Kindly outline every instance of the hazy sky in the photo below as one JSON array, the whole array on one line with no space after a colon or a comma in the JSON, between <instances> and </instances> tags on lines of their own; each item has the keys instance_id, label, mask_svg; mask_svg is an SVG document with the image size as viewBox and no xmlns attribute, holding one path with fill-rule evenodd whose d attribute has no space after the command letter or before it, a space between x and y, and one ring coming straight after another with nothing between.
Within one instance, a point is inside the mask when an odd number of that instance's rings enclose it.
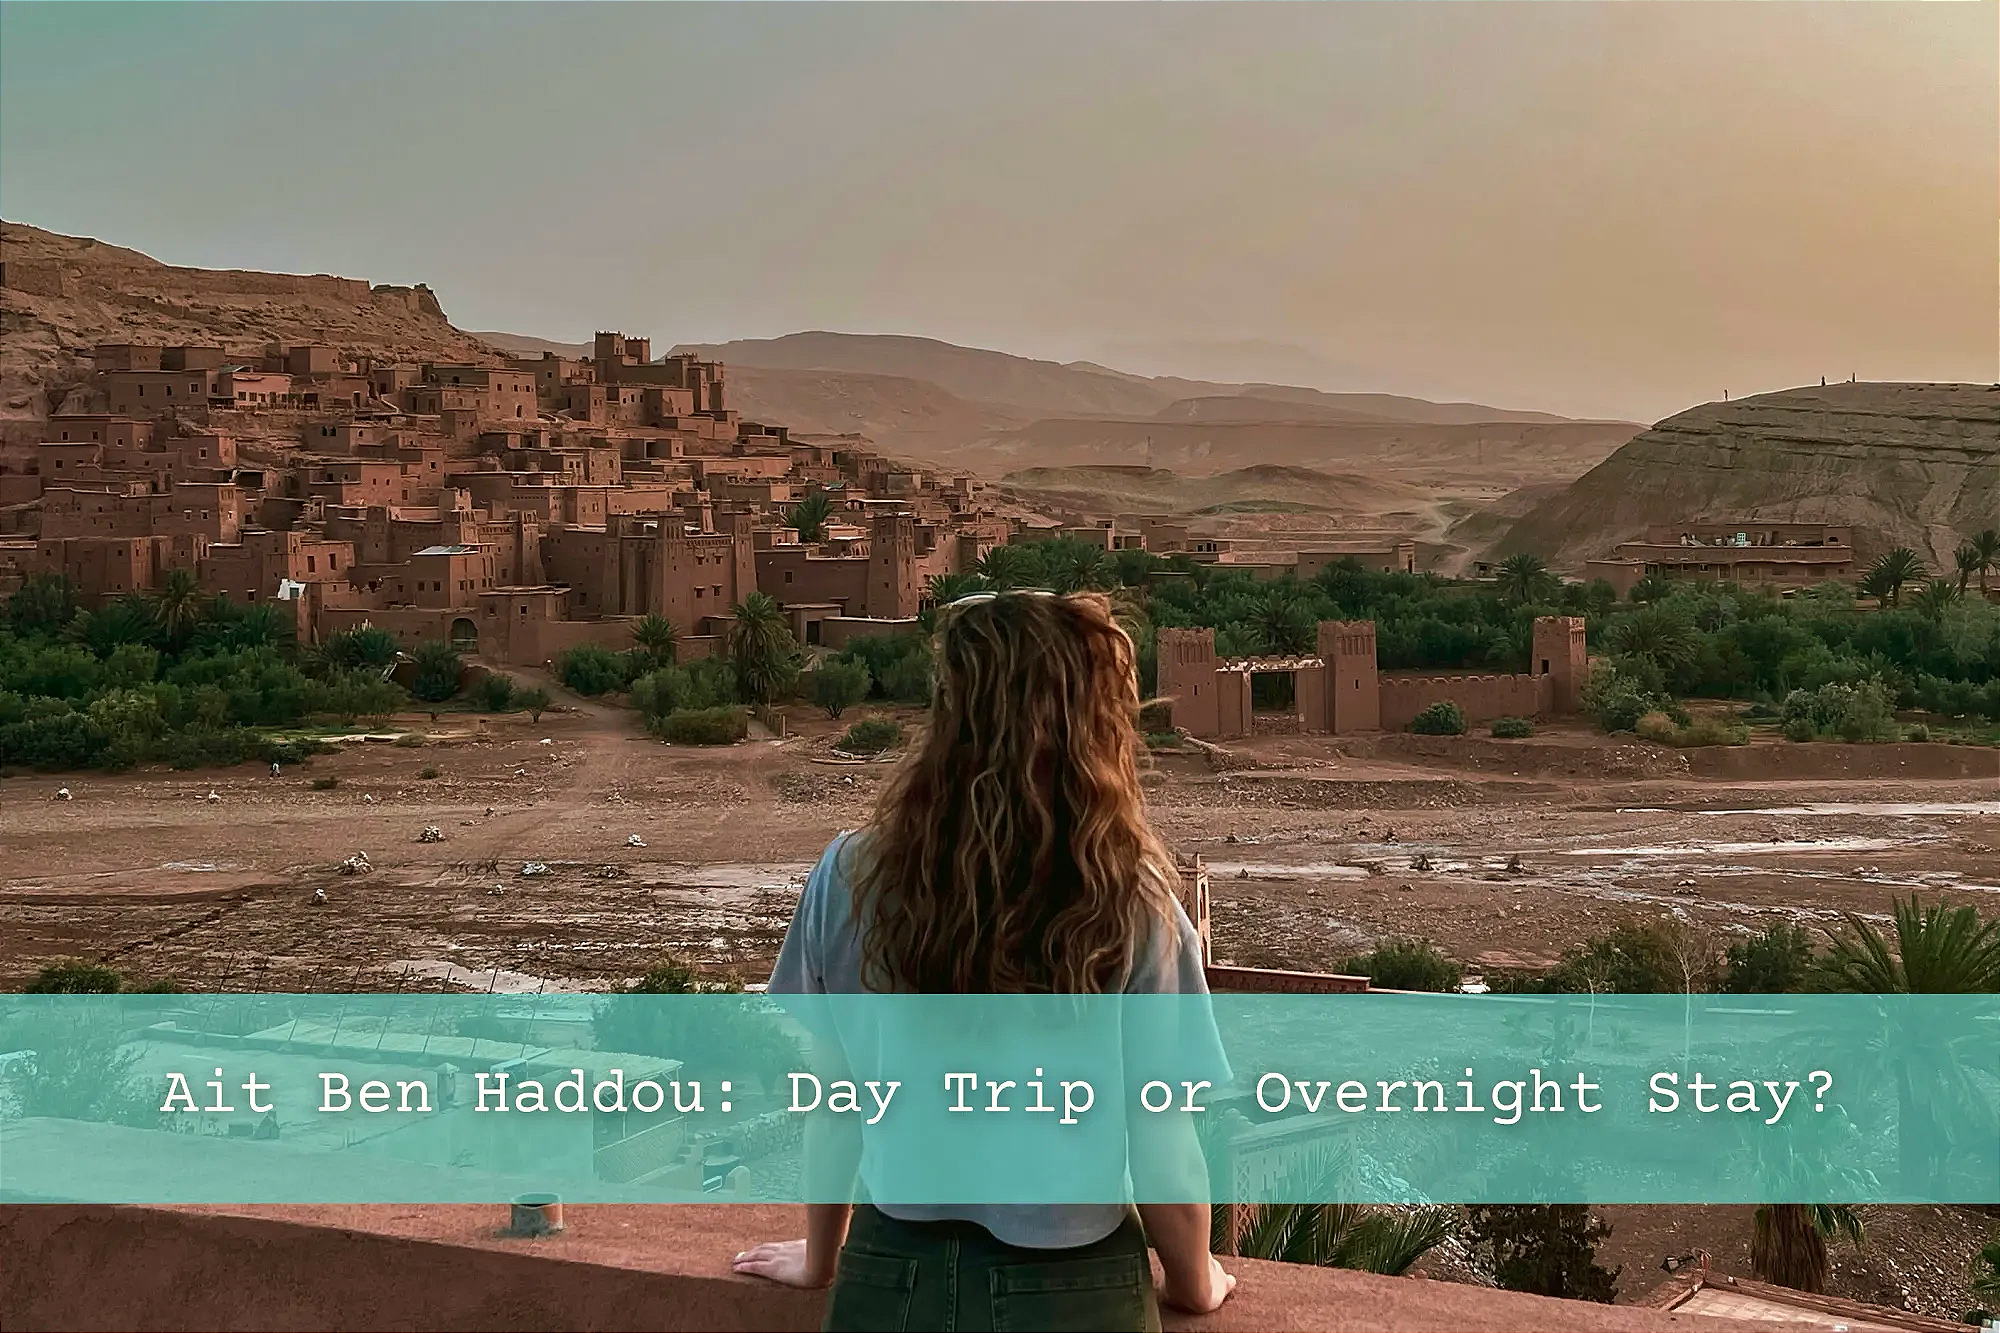
<instances>
[{"instance_id":1,"label":"hazy sky","mask_svg":"<svg viewBox=\"0 0 2000 1333\"><path fill-rule=\"evenodd\" d=\"M817 329L907 333L1154 373L1281 379L1649 420L1714 397L1833 378L2000 380L1995 238L2000 226L2000 7L1992 3L1496 3L1126 4L631 4L0 4L0 211L6 218L135 247L170 263L323 272L432 285L456 324L575 341L617 327L665 345Z\"/></svg>"}]
</instances>

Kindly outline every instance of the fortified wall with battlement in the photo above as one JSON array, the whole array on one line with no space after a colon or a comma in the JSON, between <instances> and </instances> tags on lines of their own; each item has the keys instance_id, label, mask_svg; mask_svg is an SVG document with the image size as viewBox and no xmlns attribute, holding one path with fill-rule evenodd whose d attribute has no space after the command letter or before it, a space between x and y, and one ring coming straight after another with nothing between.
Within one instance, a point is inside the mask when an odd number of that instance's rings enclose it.
<instances>
[{"instance_id":1,"label":"fortified wall with battlement","mask_svg":"<svg viewBox=\"0 0 2000 1333\"><path fill-rule=\"evenodd\" d=\"M1214 629L1162 629L1158 637L1158 694L1171 702L1174 725L1197 738L1228 739L1250 735L1252 728L1251 678L1256 674L1287 673L1293 678L1299 729L1310 734L1348 734L1405 728L1421 711L1438 702L1456 703L1470 724L1511 716L1534 718L1576 713L1588 662L1583 618L1542 616L1534 622L1530 667L1526 674L1456 673L1383 673L1378 666L1375 624L1371 621L1326 621L1318 626L1316 654L1301 657L1224 659L1216 655Z\"/></svg>"}]
</instances>

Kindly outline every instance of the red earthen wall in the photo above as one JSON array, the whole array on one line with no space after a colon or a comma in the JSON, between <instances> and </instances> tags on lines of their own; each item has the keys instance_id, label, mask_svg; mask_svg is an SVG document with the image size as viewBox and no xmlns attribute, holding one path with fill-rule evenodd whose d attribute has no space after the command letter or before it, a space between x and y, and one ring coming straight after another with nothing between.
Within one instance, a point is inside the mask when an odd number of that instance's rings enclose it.
<instances>
[{"instance_id":1,"label":"red earthen wall","mask_svg":"<svg viewBox=\"0 0 2000 1333\"><path fill-rule=\"evenodd\" d=\"M1547 677L1511 675L1467 675L1385 676L1380 679L1380 727L1385 730L1400 730L1432 703L1447 701L1457 704L1470 724L1508 716L1531 718L1542 714L1548 703Z\"/></svg>"}]
</instances>

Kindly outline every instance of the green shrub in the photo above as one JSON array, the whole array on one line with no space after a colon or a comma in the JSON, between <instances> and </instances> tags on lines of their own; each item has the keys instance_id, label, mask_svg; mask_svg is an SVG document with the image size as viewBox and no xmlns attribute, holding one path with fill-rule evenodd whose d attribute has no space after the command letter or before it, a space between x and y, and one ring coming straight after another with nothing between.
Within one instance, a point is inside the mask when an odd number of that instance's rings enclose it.
<instances>
[{"instance_id":1,"label":"green shrub","mask_svg":"<svg viewBox=\"0 0 2000 1333\"><path fill-rule=\"evenodd\" d=\"M1640 719L1634 731L1642 738L1660 744L1684 748L1743 745L1748 743L1751 734L1748 726L1708 716L1685 724L1678 723L1664 712L1651 712Z\"/></svg>"},{"instance_id":2,"label":"green shrub","mask_svg":"<svg viewBox=\"0 0 2000 1333\"><path fill-rule=\"evenodd\" d=\"M454 645L445 640L432 640L420 644L414 652L415 671L410 693L417 699L426 702L442 702L457 695L464 669L462 657Z\"/></svg>"},{"instance_id":3,"label":"green shrub","mask_svg":"<svg viewBox=\"0 0 2000 1333\"><path fill-rule=\"evenodd\" d=\"M1513 739L1533 737L1535 729L1531 720L1517 717L1503 717L1494 720L1490 728L1490 733L1494 738Z\"/></svg>"},{"instance_id":4,"label":"green shrub","mask_svg":"<svg viewBox=\"0 0 2000 1333\"><path fill-rule=\"evenodd\" d=\"M1899 740L1903 733L1894 716L1894 699L1883 681L1871 679L1852 684L1832 682L1811 690L1793 690L1783 704L1784 734L1790 739L1835 738L1855 744Z\"/></svg>"},{"instance_id":5,"label":"green shrub","mask_svg":"<svg viewBox=\"0 0 2000 1333\"><path fill-rule=\"evenodd\" d=\"M1163 732L1149 732L1144 735L1144 741L1148 748L1158 750L1169 750L1182 748L1182 738L1177 731L1167 731Z\"/></svg>"},{"instance_id":6,"label":"green shrub","mask_svg":"<svg viewBox=\"0 0 2000 1333\"><path fill-rule=\"evenodd\" d=\"M472 697L476 705L485 711L495 713L505 712L518 706L516 695L516 683L512 677L498 673L491 673L482 678L473 688Z\"/></svg>"},{"instance_id":7,"label":"green shrub","mask_svg":"<svg viewBox=\"0 0 2000 1333\"><path fill-rule=\"evenodd\" d=\"M1553 993L1669 994L1690 991L1698 993L1713 989L1718 965L1711 947L1703 939L1666 921L1621 923L1606 934L1591 936L1583 945L1564 954L1559 964L1546 975L1547 989Z\"/></svg>"},{"instance_id":8,"label":"green shrub","mask_svg":"<svg viewBox=\"0 0 2000 1333\"><path fill-rule=\"evenodd\" d=\"M728 662L717 658L705 658L683 665L671 665L649 672L631 683L630 700L656 733L664 717L676 712L706 710L734 705L737 701L734 673Z\"/></svg>"},{"instance_id":9,"label":"green shrub","mask_svg":"<svg viewBox=\"0 0 2000 1333\"><path fill-rule=\"evenodd\" d=\"M1551 1205L1481 1205L1469 1207L1466 1239L1476 1246L1491 1249L1497 1282L1506 1289L1568 1299L1609 1303L1615 1300L1620 1268L1606 1269L1594 1262L1598 1243L1611 1232L1609 1226L1591 1216L1590 1206L1582 1204Z\"/></svg>"},{"instance_id":10,"label":"green shrub","mask_svg":"<svg viewBox=\"0 0 2000 1333\"><path fill-rule=\"evenodd\" d=\"M929 646L927 640L917 635L865 636L849 641L838 657L859 661L867 667L874 682L874 697L905 703L927 703L930 695Z\"/></svg>"},{"instance_id":11,"label":"green shrub","mask_svg":"<svg viewBox=\"0 0 2000 1333\"><path fill-rule=\"evenodd\" d=\"M1381 989L1434 992L1458 992L1463 981L1463 967L1426 940L1398 939L1385 942L1370 953L1349 957L1339 965L1342 974L1368 976L1371 986Z\"/></svg>"},{"instance_id":12,"label":"green shrub","mask_svg":"<svg viewBox=\"0 0 2000 1333\"><path fill-rule=\"evenodd\" d=\"M1927 743L1932 739L1931 732L1925 724L1919 723L1908 727L1904 736L1905 741L1915 743Z\"/></svg>"},{"instance_id":13,"label":"green shrub","mask_svg":"<svg viewBox=\"0 0 2000 1333\"><path fill-rule=\"evenodd\" d=\"M289 766L305 763L310 753L309 747L297 741L283 740L267 740L259 757L265 762Z\"/></svg>"},{"instance_id":14,"label":"green shrub","mask_svg":"<svg viewBox=\"0 0 2000 1333\"><path fill-rule=\"evenodd\" d=\"M552 699L546 688L537 686L518 693L513 697L515 706L530 713L532 721L539 722L540 716L552 705Z\"/></svg>"},{"instance_id":15,"label":"green shrub","mask_svg":"<svg viewBox=\"0 0 2000 1333\"><path fill-rule=\"evenodd\" d=\"M1611 733L1635 731L1641 719L1650 713L1668 712L1667 701L1661 693L1651 688L1633 671L1612 663L1603 663L1592 669L1583 691L1581 701L1583 711L1595 719L1601 728Z\"/></svg>"},{"instance_id":16,"label":"green shrub","mask_svg":"<svg viewBox=\"0 0 2000 1333\"><path fill-rule=\"evenodd\" d=\"M231 728L217 731L195 730L170 733L163 737L160 746L161 754L174 769L183 770L206 767L225 767L242 763L257 756L262 748L261 738L256 733L243 728Z\"/></svg>"},{"instance_id":17,"label":"green shrub","mask_svg":"<svg viewBox=\"0 0 2000 1333\"><path fill-rule=\"evenodd\" d=\"M690 686L687 673L677 666L667 666L649 672L632 681L629 692L630 702L649 723L685 708Z\"/></svg>"},{"instance_id":18,"label":"green shrub","mask_svg":"<svg viewBox=\"0 0 2000 1333\"><path fill-rule=\"evenodd\" d=\"M120 992L122 985L121 974L110 967L77 959L63 959L43 967L24 989L29 994L107 994Z\"/></svg>"},{"instance_id":19,"label":"green shrub","mask_svg":"<svg viewBox=\"0 0 2000 1333\"><path fill-rule=\"evenodd\" d=\"M812 700L825 711L830 718L837 719L849 708L865 700L873 687L873 679L866 665L857 659L835 657L827 660L809 675Z\"/></svg>"},{"instance_id":20,"label":"green shrub","mask_svg":"<svg viewBox=\"0 0 2000 1333\"><path fill-rule=\"evenodd\" d=\"M593 697L623 689L626 684L627 659L598 645L586 644L568 650L558 660L558 676L565 686L582 695Z\"/></svg>"},{"instance_id":21,"label":"green shrub","mask_svg":"<svg viewBox=\"0 0 2000 1333\"><path fill-rule=\"evenodd\" d=\"M422 748L427 742L426 737L419 733L403 733L396 738L394 744L400 748Z\"/></svg>"},{"instance_id":22,"label":"green shrub","mask_svg":"<svg viewBox=\"0 0 2000 1333\"><path fill-rule=\"evenodd\" d=\"M1140 706L1137 722L1140 731L1148 733L1170 733L1174 731L1171 699L1152 699Z\"/></svg>"},{"instance_id":23,"label":"green shrub","mask_svg":"<svg viewBox=\"0 0 2000 1333\"><path fill-rule=\"evenodd\" d=\"M437 767L431 766L426 766L419 771L417 776L421 779L428 780L436 779L441 776L441 772Z\"/></svg>"},{"instance_id":24,"label":"green shrub","mask_svg":"<svg viewBox=\"0 0 2000 1333\"><path fill-rule=\"evenodd\" d=\"M868 718L853 724L837 742L837 748L851 754L878 754L901 745L903 738L902 726L890 719L880 718Z\"/></svg>"},{"instance_id":25,"label":"green shrub","mask_svg":"<svg viewBox=\"0 0 2000 1333\"><path fill-rule=\"evenodd\" d=\"M1750 728L1746 725L1711 716L1702 718L1683 728L1680 744L1685 747L1722 746L1737 746L1747 744L1750 738Z\"/></svg>"},{"instance_id":26,"label":"green shrub","mask_svg":"<svg viewBox=\"0 0 2000 1333\"><path fill-rule=\"evenodd\" d=\"M1430 705L1417 714L1408 726L1411 731L1418 734L1433 735L1462 735L1467 731L1467 725L1462 711L1456 703L1449 701L1441 701Z\"/></svg>"},{"instance_id":27,"label":"green shrub","mask_svg":"<svg viewBox=\"0 0 2000 1333\"><path fill-rule=\"evenodd\" d=\"M47 770L81 769L94 766L107 751L109 740L102 728L82 714L67 712L61 714L30 717L0 728L0 766L24 765Z\"/></svg>"},{"instance_id":28,"label":"green shrub","mask_svg":"<svg viewBox=\"0 0 2000 1333\"><path fill-rule=\"evenodd\" d=\"M800 1067L801 1048L761 996L746 995L736 980L713 981L702 978L692 966L670 956L626 991L600 1001L593 1012L592 1041L596 1049L673 1058L690 1068L708 1069L741 1085L761 1083L770 1092L784 1087L784 1075ZM657 995L704 995L700 1003L677 1003L648 998Z\"/></svg>"},{"instance_id":29,"label":"green shrub","mask_svg":"<svg viewBox=\"0 0 2000 1333\"><path fill-rule=\"evenodd\" d=\"M1776 923L1760 934L1734 943L1727 950L1720 990L1740 994L1783 994L1802 990L1814 967L1815 953L1811 938L1803 928L1789 923Z\"/></svg>"},{"instance_id":30,"label":"green shrub","mask_svg":"<svg viewBox=\"0 0 2000 1333\"><path fill-rule=\"evenodd\" d=\"M313 779L310 784L311 791L328 791L336 789L340 783L338 777L332 776L321 776Z\"/></svg>"},{"instance_id":31,"label":"green shrub","mask_svg":"<svg viewBox=\"0 0 2000 1333\"><path fill-rule=\"evenodd\" d=\"M743 709L734 705L699 709L682 709L665 715L656 729L661 738L673 744L699 745L728 745L744 739L748 731L748 719Z\"/></svg>"},{"instance_id":32,"label":"green shrub","mask_svg":"<svg viewBox=\"0 0 2000 1333\"><path fill-rule=\"evenodd\" d=\"M344 672L367 668L385 668L396 660L397 648L395 638L386 631L371 625L332 633L325 638L320 647L321 656L331 667Z\"/></svg>"}]
</instances>

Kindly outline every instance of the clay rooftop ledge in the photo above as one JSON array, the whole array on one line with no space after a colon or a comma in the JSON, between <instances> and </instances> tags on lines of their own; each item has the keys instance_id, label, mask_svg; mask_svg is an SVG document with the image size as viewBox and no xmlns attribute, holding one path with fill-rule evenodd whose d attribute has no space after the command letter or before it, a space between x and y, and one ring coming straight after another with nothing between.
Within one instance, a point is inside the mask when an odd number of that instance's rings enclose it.
<instances>
[{"instance_id":1,"label":"clay rooftop ledge","mask_svg":"<svg viewBox=\"0 0 2000 1333\"><path fill-rule=\"evenodd\" d=\"M773 1330L813 1330L820 1326L823 1296L734 1276L726 1270L729 1256L757 1241L799 1235L801 1209L774 1205L567 1205L564 1233L532 1240L504 1237L505 1206L444 1205L128 1207L11 1204L0 1208L0 1326L10 1329ZM1167 1314L1166 1330L1325 1330L1346 1333L1457 1329L1463 1333L1770 1333L1769 1321L1736 1321L1651 1309L1570 1302L1457 1284L1231 1259L1242 1286L1220 1313L1199 1319Z\"/></svg>"}]
</instances>

